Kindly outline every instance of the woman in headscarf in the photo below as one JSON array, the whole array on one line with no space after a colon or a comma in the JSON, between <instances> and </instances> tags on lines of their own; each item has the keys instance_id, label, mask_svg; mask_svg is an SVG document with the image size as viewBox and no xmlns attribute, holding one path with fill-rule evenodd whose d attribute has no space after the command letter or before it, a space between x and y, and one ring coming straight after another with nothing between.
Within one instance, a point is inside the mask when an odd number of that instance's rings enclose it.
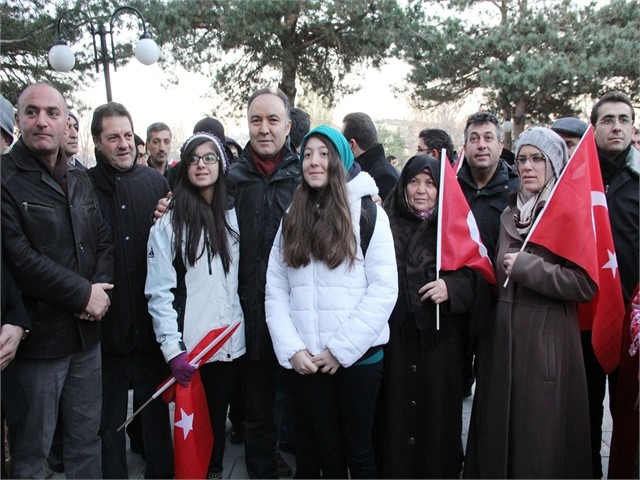
<instances>
[{"instance_id":1,"label":"woman in headscarf","mask_svg":"<svg viewBox=\"0 0 640 480\"><path fill-rule=\"evenodd\" d=\"M464 475L468 478L592 478L587 390L576 303L590 301L596 292L596 286L583 269L539 245L529 242L521 252L522 246L568 160L565 142L554 132L548 128L534 127L522 133L517 142L515 163L522 185L501 217L501 226L496 262L498 302L492 351L486 374L479 374L472 413ZM562 225L557 225L557 235L563 235ZM580 238L565 238L569 242L580 242Z\"/></svg>"},{"instance_id":2,"label":"woman in headscarf","mask_svg":"<svg viewBox=\"0 0 640 480\"><path fill-rule=\"evenodd\" d=\"M471 307L478 278L470 268L443 273L436 281L436 253L438 188L440 176L440 162L431 156L417 154L407 162L396 185L385 202L385 209L389 215L394 242L399 284L398 298L389 322L390 340L385 349L383 381L376 416L376 458L380 478L458 478L460 467L460 443L462 424L463 380L463 335L466 318L464 314ZM436 304L441 310L440 329L436 328Z\"/></svg>"}]
</instances>

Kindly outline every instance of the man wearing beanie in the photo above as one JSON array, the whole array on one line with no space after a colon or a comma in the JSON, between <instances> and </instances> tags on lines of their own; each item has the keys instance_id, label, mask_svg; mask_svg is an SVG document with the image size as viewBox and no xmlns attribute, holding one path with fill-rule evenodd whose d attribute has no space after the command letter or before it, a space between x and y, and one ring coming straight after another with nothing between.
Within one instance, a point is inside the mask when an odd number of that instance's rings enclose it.
<instances>
[{"instance_id":1,"label":"man wearing beanie","mask_svg":"<svg viewBox=\"0 0 640 480\"><path fill-rule=\"evenodd\" d=\"M628 95L620 91L611 91L600 98L591 111L590 120L593 127L615 248L625 306L628 306L639 279L639 235L640 153L631 146L631 138L635 115L634 107ZM609 375L610 410L613 418L612 454L609 465L609 478L631 478L638 448L637 409L632 409L638 394L638 367L637 358L632 361L632 371L623 379L622 374L624 359L629 360L628 349L630 340L627 314L623 330L625 342L621 346L621 367ZM594 475L599 479L602 475L600 451L602 430L603 404L607 376L596 359L591 344L591 330L582 331L584 353L589 395ZM618 462L614 455L614 443L621 428L631 428L630 433L635 436L635 443L628 439L622 442L632 447L628 462ZM635 420L625 419L622 411L616 411L620 402L629 396L633 397L624 405L629 405L629 414L635 412ZM614 470L625 463L629 467L625 470ZM618 380L618 370L622 372ZM622 318L614 320L623 322Z\"/></svg>"},{"instance_id":2,"label":"man wearing beanie","mask_svg":"<svg viewBox=\"0 0 640 480\"><path fill-rule=\"evenodd\" d=\"M250 139L234 167L230 171L227 181L229 191L235 199L240 233L240 252L239 291L245 319L246 331L246 353L240 360L240 376L245 402L245 458L248 475L252 478L278 478L275 459L277 440L274 413L278 366L265 318L265 294L267 266L272 245L281 220L292 199L300 180L301 172L298 161L288 139L291 123L289 116L289 100L282 91L265 88L255 91L249 98L247 115Z\"/></svg>"},{"instance_id":3,"label":"man wearing beanie","mask_svg":"<svg viewBox=\"0 0 640 480\"><path fill-rule=\"evenodd\" d=\"M553 122L550 128L554 131L564 140L568 150L569 159L571 157L574 151L588 127L586 123L574 117L562 117Z\"/></svg>"},{"instance_id":4,"label":"man wearing beanie","mask_svg":"<svg viewBox=\"0 0 640 480\"><path fill-rule=\"evenodd\" d=\"M5 97L0 94L0 155L13 143L14 127L14 115L15 117L14 109L10 102Z\"/></svg>"},{"instance_id":5,"label":"man wearing beanie","mask_svg":"<svg viewBox=\"0 0 640 480\"><path fill-rule=\"evenodd\" d=\"M170 374L154 334L152 319L147 310L147 299L144 292L147 268L147 242L152 222L150 213L159 199L167 195L168 183L157 170L137 164L132 118L127 109L119 103L111 102L97 108L92 115L91 132L95 146L96 166L88 171L95 188L100 209L111 229L115 263L114 283L118 286L113 291L111 307L102 324L102 357L103 381L101 434L102 440L102 478L128 478L125 444L125 430L115 431L126 419L129 385L134 389L134 403L142 404L155 393L157 386ZM145 478L172 478L174 473L170 420L168 406L160 399L155 399L141 413L143 451L146 463Z\"/></svg>"}]
</instances>

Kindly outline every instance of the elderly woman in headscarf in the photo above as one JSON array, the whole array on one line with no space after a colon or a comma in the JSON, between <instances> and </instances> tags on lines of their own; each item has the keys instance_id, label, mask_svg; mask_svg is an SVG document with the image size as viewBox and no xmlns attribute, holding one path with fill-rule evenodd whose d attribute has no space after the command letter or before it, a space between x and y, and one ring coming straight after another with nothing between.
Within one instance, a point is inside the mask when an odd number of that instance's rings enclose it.
<instances>
[{"instance_id":1,"label":"elderly woman in headscarf","mask_svg":"<svg viewBox=\"0 0 640 480\"><path fill-rule=\"evenodd\" d=\"M501 216L501 226L495 265L498 283L498 302L489 370L478 379L473 406L464 474L465 478L592 478L587 390L577 315L577 303L590 301L596 292L596 286L583 269L539 245L528 243L521 248L568 160L566 145L556 133L547 128L535 127L522 133L517 141L515 163L522 185ZM557 226L557 235L564 235L562 224ZM565 238L569 242L580 242L580 238Z\"/></svg>"},{"instance_id":2,"label":"elderly woman in headscarf","mask_svg":"<svg viewBox=\"0 0 640 480\"><path fill-rule=\"evenodd\" d=\"M436 242L440 162L431 156L416 155L407 162L396 185L387 198L384 206L390 219L398 270L399 295L389 321L390 339L384 350L384 374L376 417L376 458L379 478L458 478L460 466L460 443L462 424L463 380L463 336L466 313L471 307L478 278L470 268L443 273L436 281ZM441 310L440 329L436 327L436 304Z\"/></svg>"}]
</instances>

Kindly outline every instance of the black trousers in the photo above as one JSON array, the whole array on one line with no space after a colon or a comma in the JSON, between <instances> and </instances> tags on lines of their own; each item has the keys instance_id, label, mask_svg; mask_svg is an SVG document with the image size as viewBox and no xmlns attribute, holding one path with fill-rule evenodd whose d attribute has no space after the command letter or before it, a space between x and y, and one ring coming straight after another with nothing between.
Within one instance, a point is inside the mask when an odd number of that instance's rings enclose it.
<instances>
[{"instance_id":1,"label":"black trousers","mask_svg":"<svg viewBox=\"0 0 640 480\"><path fill-rule=\"evenodd\" d=\"M114 355L103 353L102 360L103 390L103 401L100 432L102 439L102 452L103 478L128 478L125 441L125 429L115 431L125 420L127 415L128 389L133 386L134 394L139 404L146 402L155 392L158 385L166 379L170 372L159 349L155 352L141 352L135 351L127 355ZM143 444L146 462L145 478L173 478L174 472L170 417L168 406L160 397L153 401L140 413L143 435Z\"/></svg>"},{"instance_id":2,"label":"black trousers","mask_svg":"<svg viewBox=\"0 0 640 480\"><path fill-rule=\"evenodd\" d=\"M202 381L206 396L210 419L214 437L214 442L213 449L209 465L209 472L222 472L225 447L226 417L238 368L237 361L227 362L217 361L205 364L199 367Z\"/></svg>"},{"instance_id":3,"label":"black trousers","mask_svg":"<svg viewBox=\"0 0 640 480\"><path fill-rule=\"evenodd\" d=\"M591 436L591 444L593 471L594 478L598 479L602 478L602 464L600 452L601 448L603 415L604 411L603 405L607 380L607 375L602 368L595 355L591 341L592 331L582 331L581 336L584 362L587 380ZM615 397L617 374L617 370L609 374L609 405L612 415L615 407Z\"/></svg>"},{"instance_id":4,"label":"black trousers","mask_svg":"<svg viewBox=\"0 0 640 480\"><path fill-rule=\"evenodd\" d=\"M250 478L279 478L276 472L275 457L277 442L277 436L274 417L274 408L276 392L278 364L275 358L264 360L249 360L245 355L238 360L240 372L240 377L245 403L245 460L248 474Z\"/></svg>"},{"instance_id":5,"label":"black trousers","mask_svg":"<svg viewBox=\"0 0 640 480\"><path fill-rule=\"evenodd\" d=\"M372 435L375 406L382 375L382 361L373 364L346 368L340 367L334 375L320 373L301 375L294 372L289 373L296 428L296 478L377 478L377 473L372 443Z\"/></svg>"}]
</instances>

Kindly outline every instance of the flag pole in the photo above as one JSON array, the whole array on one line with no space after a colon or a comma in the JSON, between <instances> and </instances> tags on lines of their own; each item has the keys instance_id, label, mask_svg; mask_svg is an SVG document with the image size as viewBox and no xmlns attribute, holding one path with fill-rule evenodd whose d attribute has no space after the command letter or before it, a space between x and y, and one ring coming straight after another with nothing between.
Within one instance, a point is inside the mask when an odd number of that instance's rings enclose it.
<instances>
[{"instance_id":1,"label":"flag pole","mask_svg":"<svg viewBox=\"0 0 640 480\"><path fill-rule=\"evenodd\" d=\"M444 148L441 150L440 165L440 177L438 191L438 205L437 228L436 257L436 281L440 279L440 272L442 260L441 256L442 236L442 229L443 195L445 167L444 162L448 161L446 157L447 152ZM440 330L440 311L439 304L436 304L436 329Z\"/></svg>"},{"instance_id":2,"label":"flag pole","mask_svg":"<svg viewBox=\"0 0 640 480\"><path fill-rule=\"evenodd\" d=\"M557 189L560 182L568 168L569 165L573 158L572 154L568 159L567 163L562 170L556 181L554 186L541 210L534 221L534 222L525 239L519 252L522 252L528 243L531 235L537 226L542 217L546 210ZM590 124L585 132L585 134L581 137L580 141L576 147L576 151L582 143L586 137L586 133L594 127ZM504 288L506 288L511 277L507 277L503 285Z\"/></svg>"},{"instance_id":3,"label":"flag pole","mask_svg":"<svg viewBox=\"0 0 640 480\"><path fill-rule=\"evenodd\" d=\"M221 343L224 338L238 328L243 320L239 320L230 325L196 356L189 362L193 367L198 368L200 360L210 351ZM118 431L130 424L133 419L137 415L150 403L155 399L162 395L169 387L176 383L176 379L172 376L169 380L162 385L153 395L130 416L126 420L122 425L120 425L116 431Z\"/></svg>"}]
</instances>

